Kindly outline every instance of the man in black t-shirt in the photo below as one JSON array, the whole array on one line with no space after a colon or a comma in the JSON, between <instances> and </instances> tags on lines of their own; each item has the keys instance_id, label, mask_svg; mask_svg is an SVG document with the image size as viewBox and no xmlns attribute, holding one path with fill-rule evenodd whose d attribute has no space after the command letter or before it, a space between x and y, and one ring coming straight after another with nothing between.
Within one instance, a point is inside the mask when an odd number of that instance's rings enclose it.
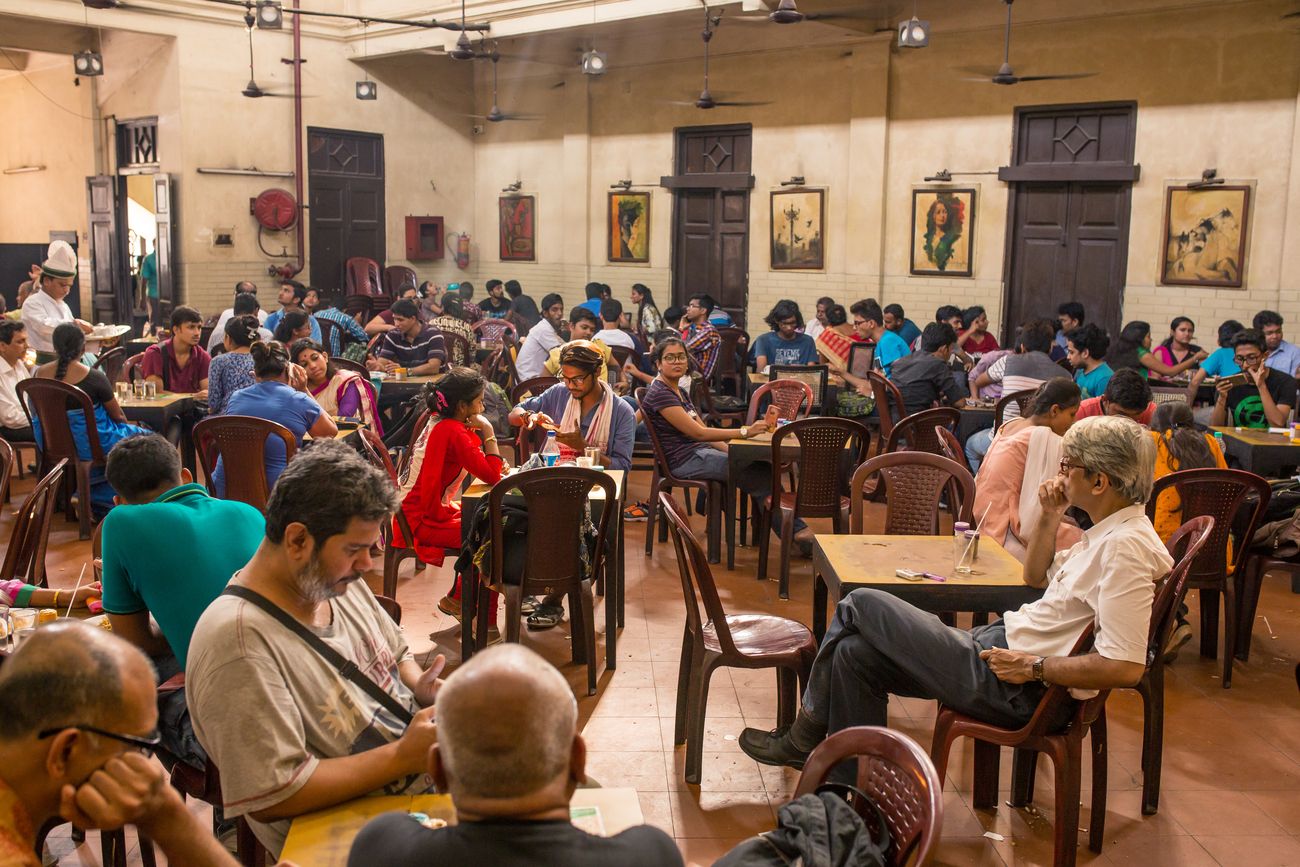
<instances>
[{"instance_id":1,"label":"man in black t-shirt","mask_svg":"<svg viewBox=\"0 0 1300 867\"><path fill-rule=\"evenodd\" d=\"M1263 336L1252 328L1238 333L1233 339L1234 359L1246 378L1246 383L1233 382L1233 377L1221 377L1216 386L1216 400L1212 415L1212 425L1251 428L1281 427L1286 425L1297 394L1297 381L1287 374L1264 365L1265 347Z\"/></svg>"},{"instance_id":2,"label":"man in black t-shirt","mask_svg":"<svg viewBox=\"0 0 1300 867\"><path fill-rule=\"evenodd\" d=\"M510 300L506 297L504 285L499 279L489 279L486 284L488 296L479 306L485 316L489 318L504 318L508 315L511 305Z\"/></svg>"},{"instance_id":3,"label":"man in black t-shirt","mask_svg":"<svg viewBox=\"0 0 1300 867\"><path fill-rule=\"evenodd\" d=\"M674 841L662 831L642 824L607 838L592 835L572 825L569 804L577 785L585 781L586 745L577 731L577 706L569 686L556 669L531 650L517 644L505 644L479 652L444 683L437 695L438 742L430 754L431 773L439 790L452 794L457 825L431 830L405 813L389 813L368 823L353 843L348 867L423 867L446 864L482 864L497 867L562 867L654 867L684 863Z\"/></svg>"},{"instance_id":4,"label":"man in black t-shirt","mask_svg":"<svg viewBox=\"0 0 1300 867\"><path fill-rule=\"evenodd\" d=\"M911 414L929 408L938 400L944 405L960 407L964 404L964 395L954 378L949 361L957 337L953 327L946 322L932 322L925 327L920 339L921 350L894 361L891 380L900 390L907 413Z\"/></svg>"}]
</instances>

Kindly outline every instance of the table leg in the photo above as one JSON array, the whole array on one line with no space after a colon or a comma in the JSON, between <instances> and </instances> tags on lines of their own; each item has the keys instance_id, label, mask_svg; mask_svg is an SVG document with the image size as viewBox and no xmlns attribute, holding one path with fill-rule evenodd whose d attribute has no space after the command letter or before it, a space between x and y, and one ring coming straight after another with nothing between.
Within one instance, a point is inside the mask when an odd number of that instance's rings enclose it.
<instances>
[{"instance_id":1,"label":"table leg","mask_svg":"<svg viewBox=\"0 0 1300 867\"><path fill-rule=\"evenodd\" d=\"M193 436L193 429L194 421L190 419L182 423L181 454L184 468L188 469L194 479L198 477L195 442Z\"/></svg>"},{"instance_id":2,"label":"table leg","mask_svg":"<svg viewBox=\"0 0 1300 867\"><path fill-rule=\"evenodd\" d=\"M713 487L706 498L707 515L706 520L706 527L707 559L710 564L720 564L720 540L721 498L727 495L726 491ZM719 483L709 482L710 487Z\"/></svg>"},{"instance_id":3,"label":"table leg","mask_svg":"<svg viewBox=\"0 0 1300 867\"><path fill-rule=\"evenodd\" d=\"M723 493L724 502L722 519L725 523L727 554L727 570L734 570L735 566L736 540L736 520L738 499L734 487L730 486Z\"/></svg>"},{"instance_id":4,"label":"table leg","mask_svg":"<svg viewBox=\"0 0 1300 867\"><path fill-rule=\"evenodd\" d=\"M614 532L611 540L609 555L605 562L605 596L604 601L606 620L606 640L607 670L614 671L617 666L617 639L618 629L621 624L622 607L623 575L622 502L615 504L617 511L611 518L610 523Z\"/></svg>"}]
</instances>

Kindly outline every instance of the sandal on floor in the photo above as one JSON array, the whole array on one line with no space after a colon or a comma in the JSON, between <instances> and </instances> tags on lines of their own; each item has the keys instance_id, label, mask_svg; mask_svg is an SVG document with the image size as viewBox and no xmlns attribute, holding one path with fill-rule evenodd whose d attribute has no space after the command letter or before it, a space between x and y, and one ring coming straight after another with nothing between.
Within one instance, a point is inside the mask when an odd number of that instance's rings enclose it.
<instances>
[{"instance_id":1,"label":"sandal on floor","mask_svg":"<svg viewBox=\"0 0 1300 867\"><path fill-rule=\"evenodd\" d=\"M521 614L525 616L529 616L536 612L540 604L536 597L532 596L525 596L521 601Z\"/></svg>"},{"instance_id":2,"label":"sandal on floor","mask_svg":"<svg viewBox=\"0 0 1300 867\"><path fill-rule=\"evenodd\" d=\"M449 596L444 596L438 601L437 606L438 610L444 614L459 619L461 615L461 604L460 600Z\"/></svg>"},{"instance_id":3,"label":"sandal on floor","mask_svg":"<svg viewBox=\"0 0 1300 867\"><path fill-rule=\"evenodd\" d=\"M539 603L534 613L527 618L528 630L537 631L554 628L563 622L563 605L550 605L543 603Z\"/></svg>"},{"instance_id":4,"label":"sandal on floor","mask_svg":"<svg viewBox=\"0 0 1300 867\"><path fill-rule=\"evenodd\" d=\"M634 503L624 509L624 522L644 522L648 521L649 515L649 509L647 504L639 503Z\"/></svg>"}]
</instances>

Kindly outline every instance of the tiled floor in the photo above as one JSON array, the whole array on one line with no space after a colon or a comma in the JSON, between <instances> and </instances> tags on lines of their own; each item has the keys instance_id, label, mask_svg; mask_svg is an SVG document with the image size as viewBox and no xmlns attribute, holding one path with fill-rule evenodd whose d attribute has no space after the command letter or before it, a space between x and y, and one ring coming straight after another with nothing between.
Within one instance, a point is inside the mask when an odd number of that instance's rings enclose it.
<instances>
[{"instance_id":1,"label":"tiled floor","mask_svg":"<svg viewBox=\"0 0 1300 867\"><path fill-rule=\"evenodd\" d=\"M1110 748L1105 846L1101 856L1080 848L1080 863L1190 866L1215 864L1269 867L1300 864L1300 703L1292 671L1300 654L1300 601L1281 575L1266 580L1249 664L1237 664L1232 690L1221 690L1216 661L1199 659L1191 643L1168 673L1166 739L1161 811L1154 817L1140 816L1141 703L1132 690L1113 694L1109 702ZM578 695L592 778L606 786L636 786L646 820L676 837L688 863L707 865L745 836L773 827L775 812L795 787L796 772L758 766L740 752L736 738L745 725L772 727L775 714L775 675L737 670L719 670L710 689L702 785L689 787L683 780L684 748L673 747L673 716L683 608L672 545L656 545L652 559L643 557L644 523L627 527L627 623L619 638L617 671L601 671L598 696L585 697L585 668L570 664L567 627L525 636L525 641L560 666ZM943 839L935 861L953 865L1051 864L1051 768L1042 760L1035 809L974 811L969 805L971 747L965 742L955 750L946 791ZM715 572L727 610L772 612L807 622L810 616L810 569L807 561L796 561L791 602L778 601L775 582L755 581L756 548L740 549L737 570ZM408 640L421 653L437 647L458 658L458 624L436 612L434 603L451 582L446 568L413 574L407 562L399 589ZM56 517L50 555L53 586L71 587L88 555L88 544L77 542L75 526ZM905 700L891 704L891 724L929 747L935 709L932 702ZM51 842L65 865L98 864L97 847L83 846L73 854L65 832ZM1085 770L1082 825L1087 826L1090 783ZM643 494L647 480L638 473L631 492ZM7 537L12 518L6 508L0 530ZM1190 600L1195 624L1197 599Z\"/></svg>"}]
</instances>

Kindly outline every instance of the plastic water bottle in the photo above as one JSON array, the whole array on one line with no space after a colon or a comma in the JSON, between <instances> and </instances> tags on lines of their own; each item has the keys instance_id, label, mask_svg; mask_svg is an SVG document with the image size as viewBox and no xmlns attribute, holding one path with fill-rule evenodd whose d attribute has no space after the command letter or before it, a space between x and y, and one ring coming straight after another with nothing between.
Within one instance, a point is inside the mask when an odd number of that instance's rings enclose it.
<instances>
[{"instance_id":1,"label":"plastic water bottle","mask_svg":"<svg viewBox=\"0 0 1300 867\"><path fill-rule=\"evenodd\" d=\"M1214 434L1216 445L1218 446L1220 454L1226 456L1226 450L1223 433L1216 431Z\"/></svg>"},{"instance_id":2,"label":"plastic water bottle","mask_svg":"<svg viewBox=\"0 0 1300 867\"><path fill-rule=\"evenodd\" d=\"M560 450L555 431L549 431L547 434L546 443L541 453L546 466L551 467L555 466L560 456Z\"/></svg>"}]
</instances>

